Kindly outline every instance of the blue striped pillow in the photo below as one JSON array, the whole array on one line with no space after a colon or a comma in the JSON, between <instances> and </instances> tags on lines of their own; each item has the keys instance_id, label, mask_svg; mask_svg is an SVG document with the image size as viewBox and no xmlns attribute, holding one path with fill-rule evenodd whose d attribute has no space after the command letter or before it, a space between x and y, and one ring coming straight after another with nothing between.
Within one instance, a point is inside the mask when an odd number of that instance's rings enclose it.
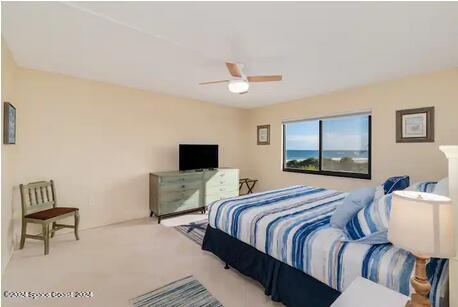
<instances>
[{"instance_id":1,"label":"blue striped pillow","mask_svg":"<svg viewBox=\"0 0 458 307\"><path fill-rule=\"evenodd\" d=\"M410 186L410 177L406 175L403 176L397 176L388 178L383 184L385 194L388 194L393 192L397 190L403 190Z\"/></svg>"},{"instance_id":2,"label":"blue striped pillow","mask_svg":"<svg viewBox=\"0 0 458 307\"><path fill-rule=\"evenodd\" d=\"M349 221L345 227L346 236L352 240L359 240L378 232L386 231L388 228L389 218L391 207L392 194L390 193L377 200L373 201L370 205L362 209Z\"/></svg>"},{"instance_id":3,"label":"blue striped pillow","mask_svg":"<svg viewBox=\"0 0 458 307\"><path fill-rule=\"evenodd\" d=\"M425 192L429 193L433 193L434 190L437 184L437 182L435 181L422 181L413 184L406 189L406 190L411 191Z\"/></svg>"}]
</instances>

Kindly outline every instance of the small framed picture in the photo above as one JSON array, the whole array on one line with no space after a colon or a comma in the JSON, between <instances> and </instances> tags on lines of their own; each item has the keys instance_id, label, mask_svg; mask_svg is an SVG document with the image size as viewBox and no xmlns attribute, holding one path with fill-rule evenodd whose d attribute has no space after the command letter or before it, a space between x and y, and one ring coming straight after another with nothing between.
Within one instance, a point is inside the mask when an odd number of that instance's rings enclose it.
<instances>
[{"instance_id":1,"label":"small framed picture","mask_svg":"<svg viewBox=\"0 0 458 307\"><path fill-rule=\"evenodd\" d=\"M403 110L396 111L396 143L411 142L434 142L434 107L425 107L427 108L422 108Z\"/></svg>"},{"instance_id":2,"label":"small framed picture","mask_svg":"<svg viewBox=\"0 0 458 307\"><path fill-rule=\"evenodd\" d=\"M4 102L4 112L3 141L4 144L16 144L16 109L13 105L8 102Z\"/></svg>"},{"instance_id":3,"label":"small framed picture","mask_svg":"<svg viewBox=\"0 0 458 307\"><path fill-rule=\"evenodd\" d=\"M269 145L270 143L270 125L260 125L258 126L257 127L257 144L260 145Z\"/></svg>"}]
</instances>

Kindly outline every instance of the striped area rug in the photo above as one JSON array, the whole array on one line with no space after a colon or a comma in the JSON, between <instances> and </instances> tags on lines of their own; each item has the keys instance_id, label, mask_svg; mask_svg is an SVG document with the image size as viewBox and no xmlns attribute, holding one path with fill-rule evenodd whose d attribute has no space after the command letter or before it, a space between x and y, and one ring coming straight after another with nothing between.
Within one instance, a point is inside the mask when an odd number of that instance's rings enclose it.
<instances>
[{"instance_id":1,"label":"striped area rug","mask_svg":"<svg viewBox=\"0 0 458 307\"><path fill-rule=\"evenodd\" d=\"M186 225L182 225L174 227L177 230L183 234L187 237L195 242L201 246L202 244L203 238L208 224L208 220L204 220L202 221L194 222Z\"/></svg>"},{"instance_id":2,"label":"striped area rug","mask_svg":"<svg viewBox=\"0 0 458 307\"><path fill-rule=\"evenodd\" d=\"M197 280L193 276L189 276L171 283L152 291L139 296L130 300L131 305L135 307L190 307L188 306L197 307L216 307L223 306L217 299L213 297L207 289Z\"/></svg>"}]
</instances>

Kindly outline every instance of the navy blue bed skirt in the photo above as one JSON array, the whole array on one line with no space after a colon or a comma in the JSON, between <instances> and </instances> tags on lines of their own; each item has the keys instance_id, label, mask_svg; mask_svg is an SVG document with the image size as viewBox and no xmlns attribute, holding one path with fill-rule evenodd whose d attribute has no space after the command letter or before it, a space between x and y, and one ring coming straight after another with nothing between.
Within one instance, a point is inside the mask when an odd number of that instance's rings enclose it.
<instances>
[{"instance_id":1,"label":"navy blue bed skirt","mask_svg":"<svg viewBox=\"0 0 458 307\"><path fill-rule=\"evenodd\" d=\"M253 247L219 230L208 226L203 240L202 249L211 252L217 256L223 261L243 274L257 280L265 289L265 294L270 295L272 300L277 302L281 302L287 306L296 307L327 307L331 305L341 293L310 276L266 254L259 251Z\"/></svg>"}]
</instances>

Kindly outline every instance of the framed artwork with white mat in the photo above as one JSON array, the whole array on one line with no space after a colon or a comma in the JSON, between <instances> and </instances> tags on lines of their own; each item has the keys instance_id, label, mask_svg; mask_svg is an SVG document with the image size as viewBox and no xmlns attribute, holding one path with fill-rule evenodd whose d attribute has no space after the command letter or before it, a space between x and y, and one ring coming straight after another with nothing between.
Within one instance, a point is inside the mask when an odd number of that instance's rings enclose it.
<instances>
[{"instance_id":1,"label":"framed artwork with white mat","mask_svg":"<svg viewBox=\"0 0 458 307\"><path fill-rule=\"evenodd\" d=\"M257 144L260 145L269 145L270 143L270 125L260 125L258 126L257 127Z\"/></svg>"},{"instance_id":2,"label":"framed artwork with white mat","mask_svg":"<svg viewBox=\"0 0 458 307\"><path fill-rule=\"evenodd\" d=\"M415 142L434 142L434 107L427 107L423 108L400 110L396 111L396 143Z\"/></svg>"}]
</instances>

